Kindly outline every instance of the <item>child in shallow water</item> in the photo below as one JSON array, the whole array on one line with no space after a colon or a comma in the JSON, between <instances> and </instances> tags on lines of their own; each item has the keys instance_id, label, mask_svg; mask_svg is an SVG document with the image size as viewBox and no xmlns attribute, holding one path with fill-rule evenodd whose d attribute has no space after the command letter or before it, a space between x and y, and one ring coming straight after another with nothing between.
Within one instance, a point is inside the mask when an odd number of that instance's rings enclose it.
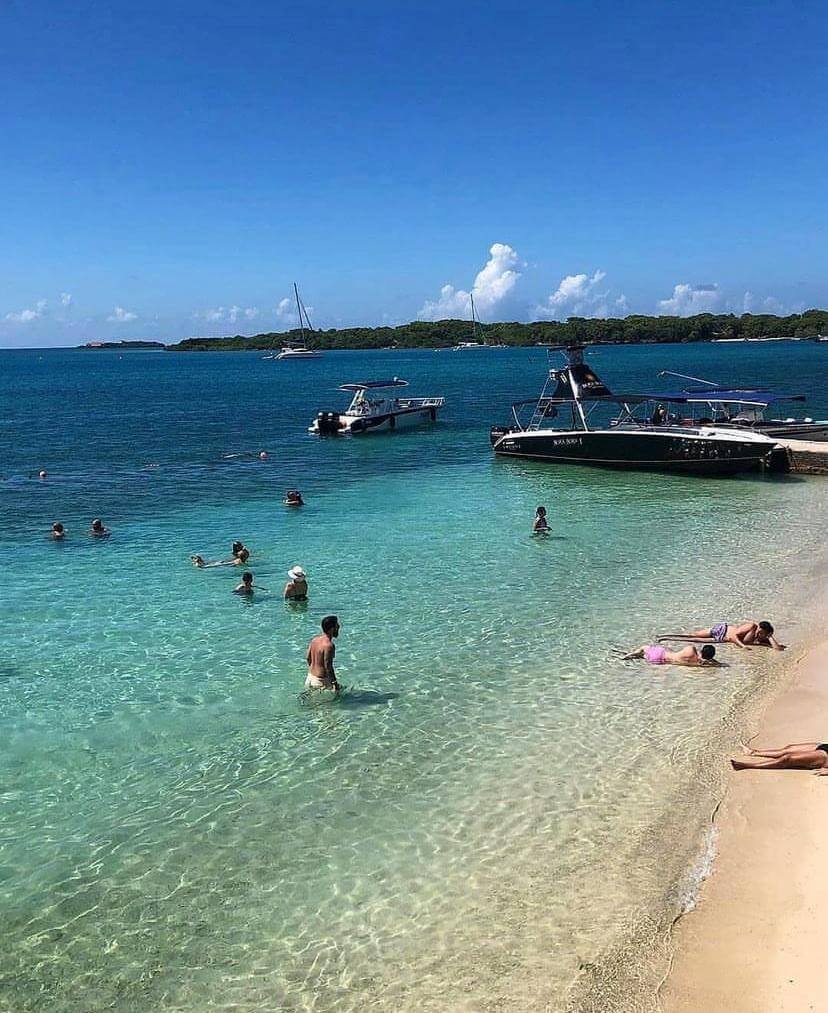
<instances>
[{"instance_id":1,"label":"child in shallow water","mask_svg":"<svg viewBox=\"0 0 828 1013\"><path fill-rule=\"evenodd\" d=\"M546 508L543 506L538 506L535 515L533 523L533 534L548 533L549 529L549 526L546 515Z\"/></svg>"}]
</instances>

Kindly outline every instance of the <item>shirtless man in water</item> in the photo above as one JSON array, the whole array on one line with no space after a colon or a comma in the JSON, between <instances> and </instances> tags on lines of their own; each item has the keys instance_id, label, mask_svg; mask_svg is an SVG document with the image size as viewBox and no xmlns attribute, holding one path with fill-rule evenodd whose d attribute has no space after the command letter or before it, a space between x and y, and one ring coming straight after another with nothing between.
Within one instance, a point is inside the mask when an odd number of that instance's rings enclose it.
<instances>
[{"instance_id":1,"label":"shirtless man in water","mask_svg":"<svg viewBox=\"0 0 828 1013\"><path fill-rule=\"evenodd\" d=\"M334 668L335 646L333 642L340 632L340 627L338 619L335 615L330 615L323 618L321 622L322 634L312 639L308 646L307 656L308 672L305 684L306 689L318 689L333 690L338 697L340 691L340 686L336 678Z\"/></svg>"},{"instance_id":2,"label":"shirtless man in water","mask_svg":"<svg viewBox=\"0 0 828 1013\"><path fill-rule=\"evenodd\" d=\"M666 640L685 640L690 642L711 643L730 643L748 650L751 646L770 647L777 651L786 650L785 646L778 642L774 636L774 628L769 621L749 621L736 625L717 623L711 627L687 633L680 633L665 635L658 638L659 642Z\"/></svg>"},{"instance_id":3,"label":"shirtless man in water","mask_svg":"<svg viewBox=\"0 0 828 1013\"><path fill-rule=\"evenodd\" d=\"M652 665L676 665L688 667L719 666L719 662L715 660L715 647L709 644L705 645L701 649L689 644L678 651L670 651L660 645L644 645L624 655L621 660L637 660L642 658Z\"/></svg>"}]
</instances>

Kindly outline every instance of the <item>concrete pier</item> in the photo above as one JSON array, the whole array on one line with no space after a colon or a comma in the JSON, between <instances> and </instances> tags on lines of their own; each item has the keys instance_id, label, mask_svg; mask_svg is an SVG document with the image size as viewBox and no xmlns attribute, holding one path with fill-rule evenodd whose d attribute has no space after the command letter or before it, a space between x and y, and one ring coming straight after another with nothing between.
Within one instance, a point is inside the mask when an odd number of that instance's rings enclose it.
<instances>
[{"instance_id":1,"label":"concrete pier","mask_svg":"<svg viewBox=\"0 0 828 1013\"><path fill-rule=\"evenodd\" d=\"M777 444L788 449L790 456L790 469L792 473L819 475L828 475L828 441L824 442L789 439L776 439Z\"/></svg>"}]
</instances>

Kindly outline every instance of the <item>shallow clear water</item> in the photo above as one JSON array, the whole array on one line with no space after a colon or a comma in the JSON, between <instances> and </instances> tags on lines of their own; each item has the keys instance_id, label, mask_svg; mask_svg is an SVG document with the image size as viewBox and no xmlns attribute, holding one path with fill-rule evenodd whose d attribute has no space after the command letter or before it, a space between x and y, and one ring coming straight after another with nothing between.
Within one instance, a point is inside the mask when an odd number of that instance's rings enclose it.
<instances>
[{"instance_id":1,"label":"shallow clear water","mask_svg":"<svg viewBox=\"0 0 828 1013\"><path fill-rule=\"evenodd\" d=\"M3 774L0 813L0 1010L558 1009L581 966L596 967L631 935L657 931L674 909L717 785L718 749L733 735L744 700L770 679L781 659L752 652L718 672L659 671L612 659L610 647L640 644L666 628L768 614L793 644L805 636L795 607L804 594L801 578L821 545L826 485L820 480L700 480L493 460L486 435L513 400L538 390L546 354L533 351L334 353L315 361L275 364L247 354L0 352L0 607L0 736ZM815 417L826 414L824 345L599 348L590 359L609 386L651 386L657 369L670 368L730 382L757 380L805 391ZM318 408L340 405L339 381L387 376L409 378L412 394L446 394L450 403L437 426L361 439L319 442L304 431ZM305 646L327 611L341 616L338 675L353 691L338 704L302 705ZM247 603L230 594L239 571L191 568L189 553L224 559L234 537L252 546L255 580L271 590ZM309 572L311 603L289 608L279 598L286 570L298 562ZM528 536L535 505L548 506L554 534L544 541ZM115 533L103 543L84 535L91 516L102 516ZM293 513L280 506L285 488L300 486L308 505ZM44 535L58 518L71 530L66 544L52 544Z\"/></svg>"}]
</instances>

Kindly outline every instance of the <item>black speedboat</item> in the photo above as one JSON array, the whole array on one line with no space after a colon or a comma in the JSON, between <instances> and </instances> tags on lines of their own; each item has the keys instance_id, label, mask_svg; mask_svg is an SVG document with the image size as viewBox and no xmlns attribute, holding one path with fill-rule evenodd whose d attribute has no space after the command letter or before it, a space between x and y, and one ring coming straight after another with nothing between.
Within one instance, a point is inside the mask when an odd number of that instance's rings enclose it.
<instances>
[{"instance_id":1,"label":"black speedboat","mask_svg":"<svg viewBox=\"0 0 828 1013\"><path fill-rule=\"evenodd\" d=\"M727 475L763 469L787 470L788 456L771 438L756 432L721 429L684 420L672 421L665 404L687 403L687 395L613 394L583 360L585 345L574 345L552 350L566 352L565 366L550 369L539 397L512 404L514 425L491 428L491 442L494 453L559 463L571 463L629 469L654 470L703 475Z\"/></svg>"}]
</instances>

